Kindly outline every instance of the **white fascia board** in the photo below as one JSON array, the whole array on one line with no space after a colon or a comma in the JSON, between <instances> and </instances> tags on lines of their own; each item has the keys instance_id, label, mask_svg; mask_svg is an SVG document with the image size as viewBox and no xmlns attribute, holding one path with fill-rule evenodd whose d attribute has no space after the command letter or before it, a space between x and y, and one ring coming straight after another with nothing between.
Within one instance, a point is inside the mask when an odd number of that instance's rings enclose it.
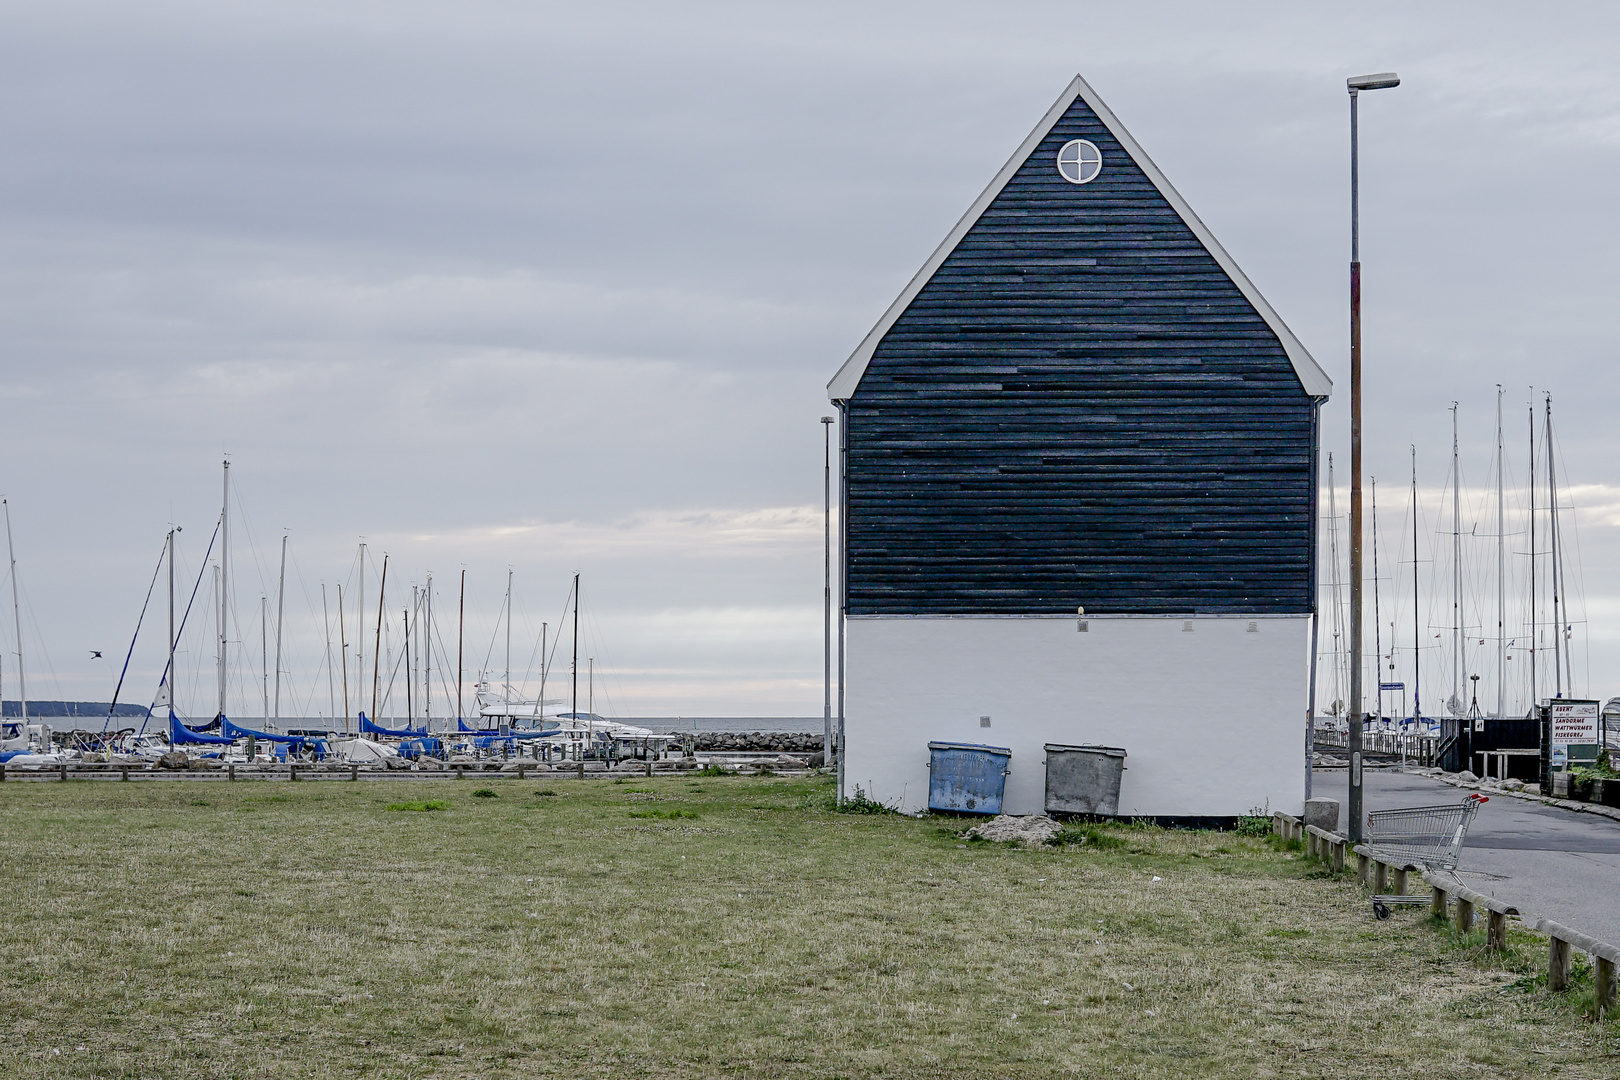
<instances>
[{"instance_id":1,"label":"white fascia board","mask_svg":"<svg viewBox=\"0 0 1620 1080\"><path fill-rule=\"evenodd\" d=\"M1078 74L943 241L828 384L829 400L842 402L851 398L879 343L1002 189L1078 97L1083 99L1162 194L1279 339L1307 395L1325 400L1333 390L1331 380L1124 126Z\"/></svg>"}]
</instances>

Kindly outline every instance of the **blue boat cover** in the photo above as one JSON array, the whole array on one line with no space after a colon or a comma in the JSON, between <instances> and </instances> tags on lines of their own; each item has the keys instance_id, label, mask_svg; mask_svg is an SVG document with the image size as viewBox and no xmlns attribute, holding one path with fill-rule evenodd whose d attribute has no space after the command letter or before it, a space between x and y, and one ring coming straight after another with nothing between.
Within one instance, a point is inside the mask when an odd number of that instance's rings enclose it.
<instances>
[{"instance_id":1,"label":"blue boat cover","mask_svg":"<svg viewBox=\"0 0 1620 1080\"><path fill-rule=\"evenodd\" d=\"M171 708L168 715L169 729L169 737L171 745L232 745L236 739L229 737L228 730L226 736L220 736L201 734L180 722ZM222 724L226 729L230 729L230 723L227 718Z\"/></svg>"},{"instance_id":2,"label":"blue boat cover","mask_svg":"<svg viewBox=\"0 0 1620 1080\"><path fill-rule=\"evenodd\" d=\"M224 723L225 732L236 737L253 737L259 740L276 743L300 744L305 741L305 737L269 733L243 727L232 722L227 718Z\"/></svg>"},{"instance_id":3,"label":"blue boat cover","mask_svg":"<svg viewBox=\"0 0 1620 1080\"><path fill-rule=\"evenodd\" d=\"M359 714L359 724L361 733L403 738L417 738L429 735L429 731L410 729L389 729L372 722L362 710Z\"/></svg>"}]
</instances>

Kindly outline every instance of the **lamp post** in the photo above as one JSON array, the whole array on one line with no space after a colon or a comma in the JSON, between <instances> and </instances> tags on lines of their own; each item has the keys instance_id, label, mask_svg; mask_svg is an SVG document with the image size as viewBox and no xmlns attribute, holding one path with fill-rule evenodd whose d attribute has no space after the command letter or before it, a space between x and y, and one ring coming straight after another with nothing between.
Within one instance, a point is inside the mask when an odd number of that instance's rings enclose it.
<instances>
[{"instance_id":1,"label":"lamp post","mask_svg":"<svg viewBox=\"0 0 1620 1080\"><path fill-rule=\"evenodd\" d=\"M1350 573L1351 608L1350 647L1351 656L1348 748L1350 759L1347 817L1349 838L1353 844L1362 841L1364 813L1362 779L1362 601L1363 568L1362 547L1361 362L1361 281L1359 251L1359 194L1357 110L1359 91L1398 87L1400 78L1392 72L1347 78L1350 109L1351 186L1351 262L1350 267L1351 345L1350 372L1351 414Z\"/></svg>"},{"instance_id":2,"label":"lamp post","mask_svg":"<svg viewBox=\"0 0 1620 1080\"><path fill-rule=\"evenodd\" d=\"M832 627L830 559L830 429L835 417L825 416L820 418L824 431L824 742L823 767L829 767L832 761Z\"/></svg>"}]
</instances>

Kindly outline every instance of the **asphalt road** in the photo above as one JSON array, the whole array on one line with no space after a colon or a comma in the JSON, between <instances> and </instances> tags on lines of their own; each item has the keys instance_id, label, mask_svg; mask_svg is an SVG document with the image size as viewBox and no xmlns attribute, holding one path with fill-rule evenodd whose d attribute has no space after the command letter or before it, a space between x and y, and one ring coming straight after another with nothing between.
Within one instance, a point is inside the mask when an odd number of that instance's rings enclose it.
<instances>
[{"instance_id":1,"label":"asphalt road","mask_svg":"<svg viewBox=\"0 0 1620 1080\"><path fill-rule=\"evenodd\" d=\"M1580 813L1496 794L1479 810L1461 853L1457 874L1470 887L1516 906L1526 921L1544 916L1603 941L1620 944L1620 822L1592 814ZM1363 776L1367 811L1460 802L1469 792L1426 777L1397 772L1367 770ZM1347 769L1316 771L1312 795L1341 800L1341 831L1346 827Z\"/></svg>"}]
</instances>

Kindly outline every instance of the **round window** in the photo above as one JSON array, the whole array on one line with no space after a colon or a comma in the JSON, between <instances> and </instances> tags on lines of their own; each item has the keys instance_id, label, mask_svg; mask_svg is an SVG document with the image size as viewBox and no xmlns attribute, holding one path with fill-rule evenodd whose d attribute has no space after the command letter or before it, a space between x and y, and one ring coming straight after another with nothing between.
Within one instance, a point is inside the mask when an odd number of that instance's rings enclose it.
<instances>
[{"instance_id":1,"label":"round window","mask_svg":"<svg viewBox=\"0 0 1620 1080\"><path fill-rule=\"evenodd\" d=\"M1100 150L1092 143L1086 140L1072 140L1064 145L1058 153L1056 161L1059 173L1067 181L1074 184L1083 184L1091 182L1101 173L1102 157Z\"/></svg>"}]
</instances>

